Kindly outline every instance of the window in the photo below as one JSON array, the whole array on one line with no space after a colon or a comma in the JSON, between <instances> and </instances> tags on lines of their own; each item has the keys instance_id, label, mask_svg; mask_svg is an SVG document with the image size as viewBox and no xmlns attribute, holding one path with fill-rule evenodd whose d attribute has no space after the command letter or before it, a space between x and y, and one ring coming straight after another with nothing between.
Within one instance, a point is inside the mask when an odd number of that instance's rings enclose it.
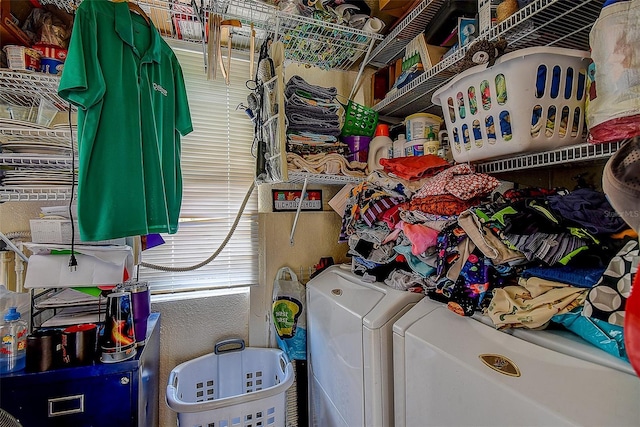
<instances>
[{"instance_id":1,"label":"window","mask_svg":"<svg viewBox=\"0 0 640 427\"><path fill-rule=\"evenodd\" d=\"M231 84L227 87L218 68L217 80L206 80L202 53L173 47L181 64L186 85L194 131L182 139L181 161L183 180L183 198L178 232L174 235L162 234L165 244L143 251L142 262L174 268L183 268L198 264L210 257L225 239L255 175L255 160L252 155L253 125L242 109L236 109L241 102L246 105L249 92L245 85L248 74L247 61L233 60L231 67ZM257 189L251 196L235 232L221 253L210 263L196 270L180 272L166 272L140 266L139 279L149 282L153 292L177 292L189 290L244 286L258 283Z\"/></svg>"}]
</instances>

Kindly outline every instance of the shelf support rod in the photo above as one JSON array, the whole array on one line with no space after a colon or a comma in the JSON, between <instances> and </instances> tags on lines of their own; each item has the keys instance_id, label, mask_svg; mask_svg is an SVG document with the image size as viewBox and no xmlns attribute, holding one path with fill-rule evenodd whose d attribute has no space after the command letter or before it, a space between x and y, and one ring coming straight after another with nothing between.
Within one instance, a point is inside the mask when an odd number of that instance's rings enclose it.
<instances>
[{"instance_id":1,"label":"shelf support rod","mask_svg":"<svg viewBox=\"0 0 640 427\"><path fill-rule=\"evenodd\" d=\"M360 65L359 70L353 85L349 98L351 101L357 90L364 68L368 61L371 52L375 43L375 38L371 37L370 43L366 54Z\"/></svg>"},{"instance_id":2,"label":"shelf support rod","mask_svg":"<svg viewBox=\"0 0 640 427\"><path fill-rule=\"evenodd\" d=\"M203 51L204 67L205 72L207 72L207 67L208 63L207 58L207 51L206 22L206 17L204 4L204 0L201 0L200 8L199 9L196 3L196 0L191 0L191 6L193 9L197 20L201 23L202 29L201 34Z\"/></svg>"},{"instance_id":3,"label":"shelf support rod","mask_svg":"<svg viewBox=\"0 0 640 427\"><path fill-rule=\"evenodd\" d=\"M294 235L300 213L301 212L302 204L306 194L306 190L308 182L308 177L305 177L300 197L293 224L290 236L290 245L294 247Z\"/></svg>"}]
</instances>

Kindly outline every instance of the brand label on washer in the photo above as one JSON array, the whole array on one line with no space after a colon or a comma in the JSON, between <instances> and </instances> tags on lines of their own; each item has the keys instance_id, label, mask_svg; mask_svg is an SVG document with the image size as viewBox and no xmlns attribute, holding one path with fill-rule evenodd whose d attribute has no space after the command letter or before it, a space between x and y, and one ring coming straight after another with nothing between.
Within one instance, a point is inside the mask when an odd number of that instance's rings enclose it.
<instances>
[{"instance_id":1,"label":"brand label on washer","mask_svg":"<svg viewBox=\"0 0 640 427\"><path fill-rule=\"evenodd\" d=\"M506 357L501 355L495 354L481 354L478 356L484 364L490 368L502 374L515 377L519 377L521 374L519 369L516 364Z\"/></svg>"}]
</instances>

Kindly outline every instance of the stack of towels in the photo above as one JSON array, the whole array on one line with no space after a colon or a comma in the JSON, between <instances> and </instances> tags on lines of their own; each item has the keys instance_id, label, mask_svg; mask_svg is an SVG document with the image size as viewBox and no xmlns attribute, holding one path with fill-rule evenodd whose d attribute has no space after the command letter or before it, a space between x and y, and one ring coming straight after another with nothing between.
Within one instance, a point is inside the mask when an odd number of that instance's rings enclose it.
<instances>
[{"instance_id":1,"label":"stack of towels","mask_svg":"<svg viewBox=\"0 0 640 427\"><path fill-rule=\"evenodd\" d=\"M335 87L327 88L310 84L301 77L294 74L287 83L285 89L285 114L287 118L287 156L289 171L303 171L315 173L350 175L364 175L366 163L356 162L349 162L344 156L348 154L348 146L340 142L338 138L341 132L341 122L339 113L342 106L335 100L338 91Z\"/></svg>"}]
</instances>

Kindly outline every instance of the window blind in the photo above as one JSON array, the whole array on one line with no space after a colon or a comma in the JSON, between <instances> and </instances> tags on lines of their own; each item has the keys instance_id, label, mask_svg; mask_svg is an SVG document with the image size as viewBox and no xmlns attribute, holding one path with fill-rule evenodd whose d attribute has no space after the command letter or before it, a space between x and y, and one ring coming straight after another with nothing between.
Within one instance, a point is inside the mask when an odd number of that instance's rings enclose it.
<instances>
[{"instance_id":1,"label":"window blind","mask_svg":"<svg viewBox=\"0 0 640 427\"><path fill-rule=\"evenodd\" d=\"M248 61L232 60L230 86L226 85L218 68L217 80L207 81L202 53L173 48L182 67L193 124L193 132L182 138L181 161L183 181L183 198L178 232L172 235L161 234L166 243L142 252L142 262L176 268L186 268L200 263L210 257L225 239L255 175L255 160L252 155L253 125L242 109L236 109L241 102L246 105L249 92L245 84L248 77ZM222 252L210 263L196 270L180 272L162 271L140 266L139 280L148 281L152 292L178 292L190 290L245 286L258 283L257 267L258 263L257 189L251 196L236 230Z\"/></svg>"}]
</instances>

